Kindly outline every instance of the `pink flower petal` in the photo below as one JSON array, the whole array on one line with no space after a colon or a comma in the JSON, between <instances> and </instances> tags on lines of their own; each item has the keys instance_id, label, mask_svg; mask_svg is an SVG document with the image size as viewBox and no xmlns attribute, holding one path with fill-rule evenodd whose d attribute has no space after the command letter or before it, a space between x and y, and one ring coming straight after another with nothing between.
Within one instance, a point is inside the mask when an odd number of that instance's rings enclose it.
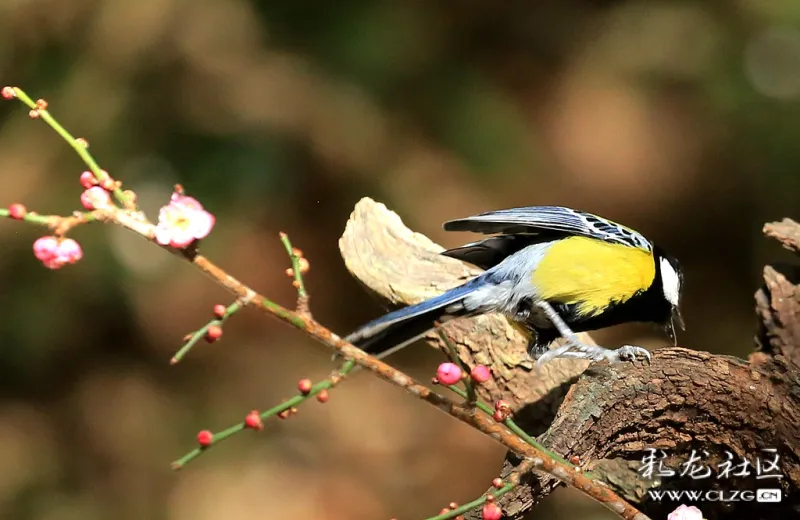
<instances>
[{"instance_id":1,"label":"pink flower petal","mask_svg":"<svg viewBox=\"0 0 800 520\"><path fill-rule=\"evenodd\" d=\"M159 212L159 216L158 225L167 225L176 219L180 213L180 211L177 207L170 204L162 207Z\"/></svg>"},{"instance_id":2,"label":"pink flower petal","mask_svg":"<svg viewBox=\"0 0 800 520\"><path fill-rule=\"evenodd\" d=\"M211 231L215 223L215 218L211 213L204 211L194 211L190 217L190 229L195 239L201 239L207 236Z\"/></svg>"},{"instance_id":3,"label":"pink flower petal","mask_svg":"<svg viewBox=\"0 0 800 520\"><path fill-rule=\"evenodd\" d=\"M43 265L49 269L55 270L61 268L64 264L65 263L56 257L43 261Z\"/></svg>"},{"instance_id":4,"label":"pink flower petal","mask_svg":"<svg viewBox=\"0 0 800 520\"><path fill-rule=\"evenodd\" d=\"M191 197L186 196L182 196L170 203L179 206L183 210L189 209L190 210L195 210L202 211L203 207L200 202L195 199Z\"/></svg>"},{"instance_id":5,"label":"pink flower petal","mask_svg":"<svg viewBox=\"0 0 800 520\"><path fill-rule=\"evenodd\" d=\"M158 244L163 245L168 245L171 240L171 230L165 226L159 224L155 229L155 239Z\"/></svg>"},{"instance_id":6,"label":"pink flower petal","mask_svg":"<svg viewBox=\"0 0 800 520\"><path fill-rule=\"evenodd\" d=\"M177 227L171 230L171 234L170 245L177 248L183 248L191 244L195 239L190 229Z\"/></svg>"},{"instance_id":7,"label":"pink flower petal","mask_svg":"<svg viewBox=\"0 0 800 520\"><path fill-rule=\"evenodd\" d=\"M56 251L56 258L65 263L74 263L81 259L83 254L82 249L78 243L74 239L66 238L60 242Z\"/></svg>"}]
</instances>

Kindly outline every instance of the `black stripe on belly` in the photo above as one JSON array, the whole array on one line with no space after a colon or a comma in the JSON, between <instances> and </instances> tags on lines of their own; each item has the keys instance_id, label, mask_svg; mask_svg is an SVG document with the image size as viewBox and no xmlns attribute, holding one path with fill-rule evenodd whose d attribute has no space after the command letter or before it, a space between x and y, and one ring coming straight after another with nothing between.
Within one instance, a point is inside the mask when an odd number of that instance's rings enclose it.
<instances>
[{"instance_id":1,"label":"black stripe on belly","mask_svg":"<svg viewBox=\"0 0 800 520\"><path fill-rule=\"evenodd\" d=\"M575 332L591 331L625 323L638 322L647 322L664 323L669 319L671 310L669 304L660 293L660 286L656 284L647 290L623 302L614 302L597 315L591 316L583 316L579 313L577 304L567 304L555 302L549 302L570 328ZM532 300L525 300L520 303L520 314L528 313L527 325L537 336L536 344L540 346L548 345L560 336L554 326L537 310L532 308Z\"/></svg>"}]
</instances>

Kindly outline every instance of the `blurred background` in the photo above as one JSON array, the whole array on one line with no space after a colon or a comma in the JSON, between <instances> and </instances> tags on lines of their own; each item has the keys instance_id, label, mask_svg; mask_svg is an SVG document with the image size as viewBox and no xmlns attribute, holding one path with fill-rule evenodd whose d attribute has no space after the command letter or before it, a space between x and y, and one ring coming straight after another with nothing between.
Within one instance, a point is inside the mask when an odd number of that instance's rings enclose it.
<instances>
[{"instance_id":1,"label":"blurred background","mask_svg":"<svg viewBox=\"0 0 800 520\"><path fill-rule=\"evenodd\" d=\"M443 234L440 222L477 212L520 205L559 204L595 212L640 230L681 258L687 272L682 346L746 357L755 329L752 298L764 263L789 258L759 235L764 221L798 215L800 146L800 5L789 0L721 2L615 1L488 2L245 0L7 0L0 3L0 84L17 85L50 102L51 111L76 135L86 138L101 165L136 192L152 219L178 181L218 217L215 230L202 246L203 252L249 284L288 306L295 300L278 231L286 231L312 262L307 278L315 317L342 335L382 311L347 274L336 245L353 205L364 195L385 202L411 227L450 247L473 239L467 234ZM324 378L332 367L328 352L299 333L250 309L230 319L220 342L200 345L176 368L167 363L184 336L210 319L213 304L230 302L229 296L188 264L122 230L92 224L70 235L84 246L84 260L59 271L47 271L32 255L31 246L43 229L4 220L0 224L0 519L26 520L303 518L308 519L426 518L453 501L462 503L482 493L499 470L504 449L364 372L334 390L328 404L306 403L291 420L271 422L263 433L244 432L174 474L168 464L193 447L198 429L219 430L294 393L300 377ZM19 201L41 213L67 214L79 207L79 174L84 168L69 147L17 102L0 103L0 207ZM535 511L536 519L613 519L602 507L562 488ZM629 326L595 334L602 343L637 342L655 349L667 339L648 327ZM432 375L439 358L422 346L393 357L399 367L424 380Z\"/></svg>"}]
</instances>

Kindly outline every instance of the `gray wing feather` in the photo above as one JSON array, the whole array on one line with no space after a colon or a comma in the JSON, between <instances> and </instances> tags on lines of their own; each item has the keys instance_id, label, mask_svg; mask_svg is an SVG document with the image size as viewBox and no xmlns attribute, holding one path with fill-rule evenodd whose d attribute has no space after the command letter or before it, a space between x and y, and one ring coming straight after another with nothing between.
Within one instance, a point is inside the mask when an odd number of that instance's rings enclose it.
<instances>
[{"instance_id":1,"label":"gray wing feather","mask_svg":"<svg viewBox=\"0 0 800 520\"><path fill-rule=\"evenodd\" d=\"M559 206L536 206L493 211L444 223L444 229L448 231L468 231L489 234L538 234L549 232L585 236L641 249L650 252L653 248L652 243L636 231L599 216Z\"/></svg>"},{"instance_id":2,"label":"gray wing feather","mask_svg":"<svg viewBox=\"0 0 800 520\"><path fill-rule=\"evenodd\" d=\"M482 269L487 270L496 265L512 254L537 241L538 236L530 234L510 234L494 236L444 251L442 255L457 259L474 265Z\"/></svg>"}]
</instances>

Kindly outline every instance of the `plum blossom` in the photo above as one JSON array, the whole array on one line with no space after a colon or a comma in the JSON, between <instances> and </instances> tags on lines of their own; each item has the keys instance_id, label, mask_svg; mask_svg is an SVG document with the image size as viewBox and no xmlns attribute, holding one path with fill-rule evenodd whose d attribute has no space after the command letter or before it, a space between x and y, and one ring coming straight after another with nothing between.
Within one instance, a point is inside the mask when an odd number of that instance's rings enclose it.
<instances>
[{"instance_id":1,"label":"plum blossom","mask_svg":"<svg viewBox=\"0 0 800 520\"><path fill-rule=\"evenodd\" d=\"M215 217L210 213L204 210L201 204L195 199L175 192L172 196L169 204L161 208L158 223L155 230L155 236L156 242L162 245L169 245L176 248L185 248L196 240L206 237L212 229L215 223Z\"/></svg>"},{"instance_id":2,"label":"plum blossom","mask_svg":"<svg viewBox=\"0 0 800 520\"><path fill-rule=\"evenodd\" d=\"M68 238L59 240L56 236L44 236L35 241L33 247L35 257L41 261L46 268L53 269L58 269L66 264L71 264L81 260L83 253L81 247L75 240Z\"/></svg>"},{"instance_id":3,"label":"plum blossom","mask_svg":"<svg viewBox=\"0 0 800 520\"><path fill-rule=\"evenodd\" d=\"M704 520L701 510L694 506L681 505L667 516L667 520Z\"/></svg>"}]
</instances>

